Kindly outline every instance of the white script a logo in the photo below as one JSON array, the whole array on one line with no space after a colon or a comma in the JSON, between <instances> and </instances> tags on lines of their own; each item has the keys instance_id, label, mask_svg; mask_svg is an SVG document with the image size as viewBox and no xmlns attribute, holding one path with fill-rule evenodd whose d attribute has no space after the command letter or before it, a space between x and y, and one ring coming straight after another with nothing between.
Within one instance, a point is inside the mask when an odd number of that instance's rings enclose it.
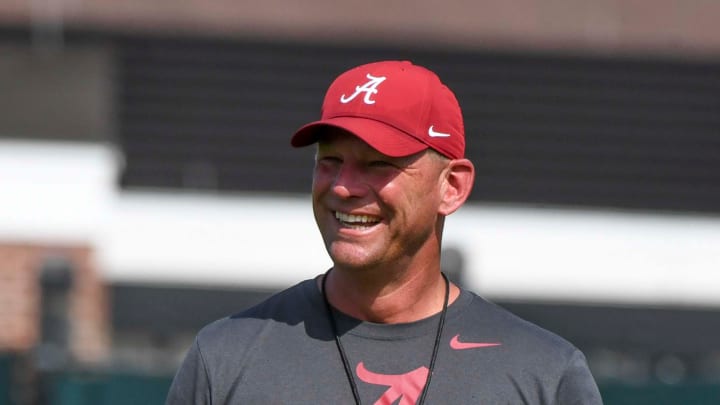
<instances>
[{"instance_id":1,"label":"white script a logo","mask_svg":"<svg viewBox=\"0 0 720 405\"><path fill-rule=\"evenodd\" d=\"M387 78L385 77L375 77L368 73L366 76L369 80L369 81L361 86L356 86L355 93L348 97L343 94L339 100L343 103L347 103L351 101L359 95L359 94L364 92L365 94L363 101L367 104L373 104L376 102L370 98L373 95L378 93L377 87Z\"/></svg>"}]
</instances>

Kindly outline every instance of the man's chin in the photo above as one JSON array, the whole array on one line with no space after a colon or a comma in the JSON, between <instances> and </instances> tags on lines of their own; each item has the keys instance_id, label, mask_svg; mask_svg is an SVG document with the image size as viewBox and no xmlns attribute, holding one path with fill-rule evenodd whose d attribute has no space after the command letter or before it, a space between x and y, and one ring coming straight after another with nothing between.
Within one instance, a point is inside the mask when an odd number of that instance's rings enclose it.
<instances>
[{"instance_id":1,"label":"man's chin","mask_svg":"<svg viewBox=\"0 0 720 405\"><path fill-rule=\"evenodd\" d=\"M351 269L361 269L370 267L373 261L369 252L364 249L361 249L355 246L347 246L347 244L339 243L334 243L327 249L335 267Z\"/></svg>"}]
</instances>

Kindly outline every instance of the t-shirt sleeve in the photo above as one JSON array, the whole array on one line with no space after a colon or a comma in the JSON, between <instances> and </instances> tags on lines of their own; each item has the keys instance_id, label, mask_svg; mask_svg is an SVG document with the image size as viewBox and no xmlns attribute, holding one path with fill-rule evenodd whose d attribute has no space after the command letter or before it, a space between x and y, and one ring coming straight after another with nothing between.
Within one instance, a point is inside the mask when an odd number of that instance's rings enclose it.
<instances>
[{"instance_id":1,"label":"t-shirt sleeve","mask_svg":"<svg viewBox=\"0 0 720 405\"><path fill-rule=\"evenodd\" d=\"M177 372L171 385L166 401L166 405L211 405L210 385L207 371L197 338L189 350L181 366Z\"/></svg>"},{"instance_id":2,"label":"t-shirt sleeve","mask_svg":"<svg viewBox=\"0 0 720 405\"><path fill-rule=\"evenodd\" d=\"M577 349L568 363L567 367L558 387L556 405L602 405L602 399L596 383L589 369L584 355Z\"/></svg>"}]
</instances>

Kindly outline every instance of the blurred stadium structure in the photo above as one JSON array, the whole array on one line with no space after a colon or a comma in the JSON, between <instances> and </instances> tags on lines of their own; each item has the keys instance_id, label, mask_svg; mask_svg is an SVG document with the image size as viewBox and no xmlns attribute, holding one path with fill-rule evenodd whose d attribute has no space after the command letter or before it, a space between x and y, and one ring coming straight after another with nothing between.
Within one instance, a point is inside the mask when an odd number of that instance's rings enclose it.
<instances>
[{"instance_id":1,"label":"blurred stadium structure","mask_svg":"<svg viewBox=\"0 0 720 405\"><path fill-rule=\"evenodd\" d=\"M469 155L480 169L471 203L448 220L445 265L457 281L525 317L566 337L585 351L608 404L720 404L720 24L720 3L680 1L447 1L439 8L428 0L413 2L412 11L396 2L352 2L339 7L328 1L185 1L181 2L32 0L0 2L0 404L161 404L173 373L199 326L248 306L276 290L323 271L329 264L313 222L308 196L313 150L291 150L287 140L295 128L317 116L324 89L336 74L353 65L377 59L409 59L436 70L457 93L465 113Z\"/></svg>"}]
</instances>

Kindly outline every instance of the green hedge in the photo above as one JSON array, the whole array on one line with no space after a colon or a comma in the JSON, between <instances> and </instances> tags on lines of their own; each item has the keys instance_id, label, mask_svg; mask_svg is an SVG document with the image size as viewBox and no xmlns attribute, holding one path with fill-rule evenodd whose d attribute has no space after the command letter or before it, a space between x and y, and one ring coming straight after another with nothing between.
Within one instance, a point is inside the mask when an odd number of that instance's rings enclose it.
<instances>
[{"instance_id":1,"label":"green hedge","mask_svg":"<svg viewBox=\"0 0 720 405\"><path fill-rule=\"evenodd\" d=\"M163 405L165 400L172 378L167 376L153 376L124 373L105 373L101 374L81 373L65 373L51 378L48 382L49 405Z\"/></svg>"},{"instance_id":2,"label":"green hedge","mask_svg":"<svg viewBox=\"0 0 720 405\"><path fill-rule=\"evenodd\" d=\"M69 372L51 376L46 379L50 405L163 405L172 376L153 376L130 373L114 373ZM670 385L655 383L638 384L616 383L603 383L600 387L605 405L720 405L720 384L700 383L689 383ZM0 357L0 405L11 404L7 393L9 386L9 359Z\"/></svg>"},{"instance_id":3,"label":"green hedge","mask_svg":"<svg viewBox=\"0 0 720 405\"><path fill-rule=\"evenodd\" d=\"M670 385L658 383L650 383L633 385L625 383L607 383L600 386L605 405L720 405L720 384L698 383L687 383Z\"/></svg>"},{"instance_id":4,"label":"green hedge","mask_svg":"<svg viewBox=\"0 0 720 405\"><path fill-rule=\"evenodd\" d=\"M0 356L0 405L10 405L10 383L11 373L10 369L12 360L10 356Z\"/></svg>"}]
</instances>

